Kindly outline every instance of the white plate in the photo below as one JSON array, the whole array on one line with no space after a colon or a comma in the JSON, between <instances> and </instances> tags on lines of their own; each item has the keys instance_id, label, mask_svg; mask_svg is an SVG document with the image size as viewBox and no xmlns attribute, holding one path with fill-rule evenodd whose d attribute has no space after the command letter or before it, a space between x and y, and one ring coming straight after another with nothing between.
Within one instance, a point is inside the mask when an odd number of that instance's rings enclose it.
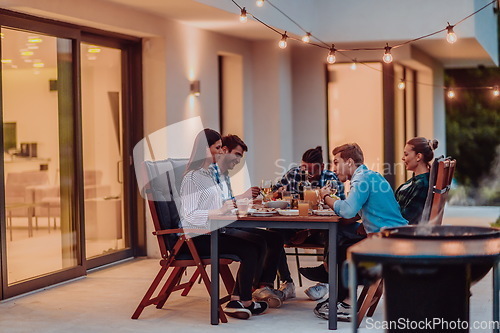
<instances>
[{"instance_id":1,"label":"white plate","mask_svg":"<svg viewBox=\"0 0 500 333\"><path fill-rule=\"evenodd\" d=\"M334 211L332 210L313 210L313 214L320 216L332 216L336 215Z\"/></svg>"},{"instance_id":2,"label":"white plate","mask_svg":"<svg viewBox=\"0 0 500 333\"><path fill-rule=\"evenodd\" d=\"M280 215L287 216L297 216L299 215L299 211L297 210L278 210L278 212Z\"/></svg>"},{"instance_id":3,"label":"white plate","mask_svg":"<svg viewBox=\"0 0 500 333\"><path fill-rule=\"evenodd\" d=\"M268 217L272 216L277 212L261 212L255 211L251 213L252 216L259 217Z\"/></svg>"}]
</instances>

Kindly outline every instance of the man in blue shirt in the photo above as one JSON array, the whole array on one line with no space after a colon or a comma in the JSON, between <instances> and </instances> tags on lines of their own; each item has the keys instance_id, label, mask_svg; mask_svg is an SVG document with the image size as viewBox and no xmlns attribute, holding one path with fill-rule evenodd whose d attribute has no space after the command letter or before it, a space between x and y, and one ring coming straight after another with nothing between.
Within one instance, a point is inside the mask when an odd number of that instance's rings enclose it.
<instances>
[{"instance_id":1,"label":"man in blue shirt","mask_svg":"<svg viewBox=\"0 0 500 333\"><path fill-rule=\"evenodd\" d=\"M334 209L335 213L341 217L347 219L353 218L358 214L363 221L357 233L352 235L346 234L341 244L337 248L337 257L339 277L340 282L341 267L346 259L347 248L363 238L358 236L363 233L362 227L368 234L379 232L382 227L392 227L405 225L409 222L403 218L391 187L385 178L380 174L367 168L364 164L363 150L355 143L338 146L333 151L334 158L333 162L335 171L340 181L344 182L350 179L350 192L346 199L339 199L330 197L328 189L322 189L320 193L325 203ZM338 282L337 314L339 320L349 321L348 306L343 302L348 296L348 289ZM318 304L314 311L317 316L323 318L328 318L328 301Z\"/></svg>"}]
</instances>

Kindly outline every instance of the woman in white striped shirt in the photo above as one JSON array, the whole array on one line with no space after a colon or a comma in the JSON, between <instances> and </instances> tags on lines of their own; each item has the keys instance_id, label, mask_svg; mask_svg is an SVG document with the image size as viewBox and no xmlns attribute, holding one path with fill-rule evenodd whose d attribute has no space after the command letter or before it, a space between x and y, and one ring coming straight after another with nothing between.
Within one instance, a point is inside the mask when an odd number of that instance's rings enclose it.
<instances>
[{"instance_id":1,"label":"woman in white striped shirt","mask_svg":"<svg viewBox=\"0 0 500 333\"><path fill-rule=\"evenodd\" d=\"M196 136L192 153L180 188L181 202L181 223L184 228L208 228L208 222L211 217L227 213L235 206L231 199L223 203L219 170L216 163L218 156L223 153L220 133L210 129L205 129ZM257 270L258 258L258 248L252 242L221 233L219 240L220 253L231 254L240 257L240 265L237 275L235 287L232 293L231 301L227 305L224 310L227 315L242 319L248 319L251 315L262 314L268 307L267 302L252 302L252 287ZM210 255L210 237L206 234L192 238L200 255Z\"/></svg>"}]
</instances>

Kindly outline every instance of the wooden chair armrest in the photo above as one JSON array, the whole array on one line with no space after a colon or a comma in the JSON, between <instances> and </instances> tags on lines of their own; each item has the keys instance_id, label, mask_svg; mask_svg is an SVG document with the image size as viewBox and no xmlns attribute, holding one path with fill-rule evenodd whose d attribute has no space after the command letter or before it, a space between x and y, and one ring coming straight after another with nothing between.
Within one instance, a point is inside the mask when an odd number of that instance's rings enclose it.
<instances>
[{"instance_id":1,"label":"wooden chair armrest","mask_svg":"<svg viewBox=\"0 0 500 333\"><path fill-rule=\"evenodd\" d=\"M211 232L210 230L206 229L187 229L180 228L176 229L172 229L156 231L152 232L154 236L155 235L162 235L178 233L191 233L206 234Z\"/></svg>"}]
</instances>

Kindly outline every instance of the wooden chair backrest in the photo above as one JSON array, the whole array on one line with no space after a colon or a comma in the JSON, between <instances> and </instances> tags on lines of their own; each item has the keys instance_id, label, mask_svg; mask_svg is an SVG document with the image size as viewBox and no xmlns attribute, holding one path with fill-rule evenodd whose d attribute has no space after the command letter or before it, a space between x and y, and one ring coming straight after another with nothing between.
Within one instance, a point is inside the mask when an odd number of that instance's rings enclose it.
<instances>
[{"instance_id":1,"label":"wooden chair backrest","mask_svg":"<svg viewBox=\"0 0 500 333\"><path fill-rule=\"evenodd\" d=\"M426 201L422 215L421 224L441 225L444 212L444 207L448 196L456 165L456 160L450 158L450 157L445 158L441 156L435 159L431 167L429 182L429 188Z\"/></svg>"},{"instance_id":2,"label":"wooden chair backrest","mask_svg":"<svg viewBox=\"0 0 500 333\"><path fill-rule=\"evenodd\" d=\"M181 177L184 171L175 169L185 169L185 165L180 162L181 160L166 159L159 161L144 161L143 166L144 176L147 180L143 189L143 197L147 199L148 205L152 218L155 232L171 229L177 229L181 228L179 212L180 206L180 202L179 189L181 180L176 180L176 176ZM161 254L163 258L167 258L170 252L173 248L178 238L177 234L160 235L156 234ZM176 184L180 184L178 188Z\"/></svg>"}]
</instances>

